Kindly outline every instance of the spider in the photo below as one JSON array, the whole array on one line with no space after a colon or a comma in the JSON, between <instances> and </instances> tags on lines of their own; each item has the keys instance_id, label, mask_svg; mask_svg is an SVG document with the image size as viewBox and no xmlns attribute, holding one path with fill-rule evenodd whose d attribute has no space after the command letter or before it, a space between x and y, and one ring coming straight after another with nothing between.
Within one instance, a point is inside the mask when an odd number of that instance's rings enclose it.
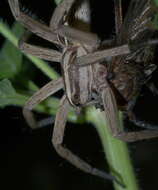
<instances>
[{"instance_id":1,"label":"spider","mask_svg":"<svg viewBox=\"0 0 158 190\"><path fill-rule=\"evenodd\" d=\"M49 27L35 20L20 10L20 5L19 0L8 0L12 12L16 20L23 24L25 28L37 35L55 44L63 49L62 52L33 45L26 42L27 37L25 34L19 42L19 48L26 53L29 53L43 59L51 61L60 62L62 67L63 75L61 78L51 81L34 94L26 103L23 109L23 114L29 126L33 129L38 127L37 123L31 111L35 106L45 99L59 90L63 88L65 89L65 94L61 99L58 112L57 111L55 122L52 140L54 147L60 156L64 158L77 167L86 172L104 178L111 180L114 180L119 183L117 179L109 174L93 167L75 155L69 150L62 145L67 116L71 106L72 106L77 110L83 109L81 108L88 105L96 105L100 106L100 99L102 99L102 95L106 86L104 82L107 73L104 65L99 64L99 62L110 56L110 57L122 54L126 54L130 51L127 44L105 50L97 50L100 45L100 40L95 33L89 33L90 18L89 1L81 1L78 7L78 1L72 0L65 0L60 3L55 10L51 19ZM70 27L69 20L73 20L70 15L71 10L75 15L75 23L85 26L83 30L76 29L74 25ZM84 66L80 66L79 62L84 63ZM98 62L97 64L90 64Z\"/></svg>"},{"instance_id":2,"label":"spider","mask_svg":"<svg viewBox=\"0 0 158 190\"><path fill-rule=\"evenodd\" d=\"M115 177L100 170L93 167L75 155L69 150L62 146L67 117L69 111L71 106L78 110L85 106L94 105L104 110L112 135L122 140L130 141L134 141L158 136L158 131L148 130L137 132L125 132L121 129L118 128L118 108L121 109L115 93L121 95L125 101L124 107L127 112L130 113L135 101L135 91L140 89L139 79L135 82L136 75L141 74L138 69L134 69L127 61L131 57L136 53L135 48L137 45L132 46L133 52L129 49L129 44L132 40L132 36L135 41L134 34L130 37L130 31L123 28L129 24L129 28L135 29L138 37L141 29L145 26L142 19L145 13L145 19L148 18L148 11L151 12L150 0L144 0L139 3L133 0L131 2L130 7L135 8L140 7L140 14L133 15L133 21L139 20L134 25L128 23L128 15L124 23L122 23L122 19L121 0L115 0L115 17L116 39L111 41L111 48L109 49L100 50L100 46L106 46L107 42L101 42L97 35L89 32L86 26L86 31L77 29L68 21L72 19L71 10L76 18L87 24L90 24L90 14L88 1L84 0L82 4L80 4L79 9L73 6L80 1L71 0L63 0L56 8L51 18L49 27L38 22L21 11L18 0L8 0L12 12L16 20L23 24L27 29L42 38L56 44L62 48L62 52L32 45L27 43L24 36L19 44L19 48L23 51L49 61L61 62L61 66L63 73L62 77L47 84L32 96L26 103L23 109L23 113L26 120L30 127L34 129L34 128L38 127L31 111L35 106L45 99L64 87L65 93L60 102L59 109L56 116L52 140L54 147L60 156L66 159L74 165L87 173L117 181L119 183ZM149 67L144 70L149 76L153 71L150 64ZM111 56L111 65L100 63L103 61L107 62L106 58ZM131 73L122 69L127 67L128 70L131 66ZM140 27L138 31L138 24L140 24ZM121 81L121 76L125 80ZM114 48L113 46L114 42L116 43ZM129 85L133 83L133 87ZM128 96L128 92L132 95ZM129 89L125 88L127 85ZM119 67L121 72L118 71ZM125 64L119 64L122 62Z\"/></svg>"}]
</instances>

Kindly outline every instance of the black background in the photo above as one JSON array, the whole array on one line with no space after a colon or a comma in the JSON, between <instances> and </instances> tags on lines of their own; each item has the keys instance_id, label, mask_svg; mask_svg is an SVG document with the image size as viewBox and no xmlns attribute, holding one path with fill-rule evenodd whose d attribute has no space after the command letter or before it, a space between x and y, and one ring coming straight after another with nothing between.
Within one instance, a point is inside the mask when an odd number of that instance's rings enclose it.
<instances>
[{"instance_id":1,"label":"black background","mask_svg":"<svg viewBox=\"0 0 158 190\"><path fill-rule=\"evenodd\" d=\"M103 180L93 176L83 173L58 156L51 143L51 136L53 128L53 125L34 131L29 130L29 129L23 118L20 107L10 106L0 110L0 124L1 128L0 161L0 188L9 190L14 188L19 189L49 190L76 189L113 189L111 182ZM83 125L79 124L75 125L71 123L68 123L64 143L74 152L79 155L90 163L107 171L108 170L100 142L95 129L92 125L88 124ZM158 139L151 139L149 140L129 144L129 149L138 181L142 190L156 189L158 186ZM104 1L99 1L93 0L94 30L103 38L111 38L115 35L114 24L114 20L113 1L108 0L106 5ZM138 101L135 108L135 112L140 118L156 124L158 124L158 119L157 115L158 109L158 104L157 97L152 95L146 88L144 88ZM43 20L48 23L54 7L53 3L49 0L41 1L28 1L24 0L23 3L34 12ZM1 0L0 3L0 17L11 25L13 23L14 19L9 8L7 1ZM35 82L41 86L50 80L40 74L42 73L37 70L35 80ZM152 79L157 87L157 72L155 72ZM125 13L128 3L123 0ZM0 36L1 46L4 40L2 36ZM127 121L125 121L125 126L131 124Z\"/></svg>"}]
</instances>

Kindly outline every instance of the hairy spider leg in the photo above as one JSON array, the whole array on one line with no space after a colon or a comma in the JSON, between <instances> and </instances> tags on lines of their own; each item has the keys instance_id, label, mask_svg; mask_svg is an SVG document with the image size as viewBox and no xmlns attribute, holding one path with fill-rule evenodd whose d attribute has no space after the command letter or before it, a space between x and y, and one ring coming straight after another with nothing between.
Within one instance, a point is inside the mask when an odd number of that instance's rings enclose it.
<instances>
[{"instance_id":1,"label":"hairy spider leg","mask_svg":"<svg viewBox=\"0 0 158 190\"><path fill-rule=\"evenodd\" d=\"M66 126L67 116L70 109L70 104L66 96L67 95L64 95L60 102L59 109L56 115L55 123L52 138L52 142L58 154L65 159L78 168L87 173L101 177L105 179L107 179L118 182L119 183L117 179L113 176L105 172L93 167L80 158L72 153L71 151L66 148L62 146L64 134L65 128ZM122 185L121 183L120 185Z\"/></svg>"},{"instance_id":2,"label":"hairy spider leg","mask_svg":"<svg viewBox=\"0 0 158 190\"><path fill-rule=\"evenodd\" d=\"M63 25L63 22L64 16L68 16L67 15L75 1L76 0L63 0L56 8L52 16L50 23L50 27L53 32L55 32L60 35L69 39L70 40L85 44L92 47L90 48L93 49L92 46L95 48L100 44L100 41L96 34L90 33L91 32L86 32L73 28L69 26Z\"/></svg>"},{"instance_id":3,"label":"hairy spider leg","mask_svg":"<svg viewBox=\"0 0 158 190\"><path fill-rule=\"evenodd\" d=\"M29 99L26 103L23 109L23 113L24 117L26 120L26 121L31 128L34 129L38 128L38 121L37 123L32 112L32 109L37 105L48 97L53 94L59 90L63 88L63 80L64 79L60 78L59 79L51 81L43 87L38 91L31 97Z\"/></svg>"},{"instance_id":4,"label":"hairy spider leg","mask_svg":"<svg viewBox=\"0 0 158 190\"><path fill-rule=\"evenodd\" d=\"M29 16L24 13L20 10L19 0L8 0L12 13L17 21L18 21L26 28L30 31L37 35L38 36L49 41L57 44L59 43L58 40L57 35L52 32L49 27L39 22L38 22Z\"/></svg>"},{"instance_id":5,"label":"hairy spider leg","mask_svg":"<svg viewBox=\"0 0 158 190\"><path fill-rule=\"evenodd\" d=\"M28 37L30 33L28 30L25 30L24 34L23 34L18 43L18 46L22 52L30 54L37 57L48 61L61 62L62 53L61 55L61 53L57 51L52 49L46 48L39 46L33 45L26 42Z\"/></svg>"},{"instance_id":6,"label":"hairy spider leg","mask_svg":"<svg viewBox=\"0 0 158 190\"><path fill-rule=\"evenodd\" d=\"M106 89L105 87L102 91L102 97L104 108L104 110L103 115L106 117L109 129L111 132L112 136L124 141L131 142L137 141L140 140L153 138L158 137L158 130L145 130L133 132L126 132L122 129L119 126L118 110L116 101L112 90L108 84L107 82L106 85Z\"/></svg>"}]
</instances>

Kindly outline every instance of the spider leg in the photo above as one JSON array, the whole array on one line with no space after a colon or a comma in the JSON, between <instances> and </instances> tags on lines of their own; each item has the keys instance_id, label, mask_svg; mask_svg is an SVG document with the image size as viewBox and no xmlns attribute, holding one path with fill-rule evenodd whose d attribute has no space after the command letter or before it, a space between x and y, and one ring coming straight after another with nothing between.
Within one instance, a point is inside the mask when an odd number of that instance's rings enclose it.
<instances>
[{"instance_id":1,"label":"spider leg","mask_svg":"<svg viewBox=\"0 0 158 190\"><path fill-rule=\"evenodd\" d=\"M133 132L125 132L123 131L119 133L116 135L114 136L117 138L121 140L129 142L133 142L141 140L154 138L158 137L158 130L149 130L147 129L145 130Z\"/></svg>"},{"instance_id":2,"label":"spider leg","mask_svg":"<svg viewBox=\"0 0 158 190\"><path fill-rule=\"evenodd\" d=\"M20 0L8 0L12 13L16 20L20 22L22 24L30 31L37 35L37 36L41 36L40 37L49 41L57 44L59 43L57 38L56 34L53 33L50 29L50 28L43 24L38 22L30 17L30 16L27 15L20 10L19 1Z\"/></svg>"},{"instance_id":3,"label":"spider leg","mask_svg":"<svg viewBox=\"0 0 158 190\"><path fill-rule=\"evenodd\" d=\"M122 13L122 0L114 0L114 4L115 14L115 25L116 35L117 37L119 33L123 22Z\"/></svg>"},{"instance_id":4,"label":"spider leg","mask_svg":"<svg viewBox=\"0 0 158 190\"><path fill-rule=\"evenodd\" d=\"M121 55L127 54L130 53L130 50L128 45L124 45L116 47L103 50L95 51L97 52L90 53L86 55L78 57L77 60L77 64L81 66L85 66L91 64L98 63L96 62L104 61L105 58L110 57Z\"/></svg>"},{"instance_id":5,"label":"spider leg","mask_svg":"<svg viewBox=\"0 0 158 190\"><path fill-rule=\"evenodd\" d=\"M139 127L148 129L153 131L154 130L158 130L158 125L154 125L149 123L145 121L139 120L139 119L135 117L134 119L130 119L131 122L135 124L135 125Z\"/></svg>"},{"instance_id":6,"label":"spider leg","mask_svg":"<svg viewBox=\"0 0 158 190\"><path fill-rule=\"evenodd\" d=\"M111 132L112 136L124 141L131 142L137 141L140 140L153 138L158 137L158 130L145 130L133 132L126 132L122 129L119 126L119 122L117 106L115 98L113 93L111 89L107 83L107 87L103 89L101 95L102 93L102 98L104 107L104 111L103 113L106 118L108 125L109 129Z\"/></svg>"},{"instance_id":7,"label":"spider leg","mask_svg":"<svg viewBox=\"0 0 158 190\"><path fill-rule=\"evenodd\" d=\"M117 40L117 36L118 36L123 22L122 11L122 0L114 0L114 4L115 18L115 24L116 38ZM108 47L106 46L111 46L115 44L116 44L116 43L115 39L110 39L112 40L105 40L102 42L101 43L103 46Z\"/></svg>"},{"instance_id":8,"label":"spider leg","mask_svg":"<svg viewBox=\"0 0 158 190\"><path fill-rule=\"evenodd\" d=\"M78 30L69 26L67 26L63 25L63 17L68 14L68 13L71 8L71 7L75 1L76 0L63 0L56 8L52 16L50 23L50 27L52 31L62 36L74 41L86 44L90 46L94 46L95 47L99 45L100 41L96 34L93 34L91 33Z\"/></svg>"},{"instance_id":9,"label":"spider leg","mask_svg":"<svg viewBox=\"0 0 158 190\"><path fill-rule=\"evenodd\" d=\"M67 26L63 25L58 28L57 33L64 37L68 38L69 40L73 40L74 42L78 42L82 44L82 43L91 47L91 49L97 48L99 46L100 42L100 40L96 34L88 32L85 32L74 28L70 26Z\"/></svg>"},{"instance_id":10,"label":"spider leg","mask_svg":"<svg viewBox=\"0 0 158 190\"><path fill-rule=\"evenodd\" d=\"M50 29L51 27L52 31L56 31L62 23L63 19L64 16L67 15L72 6L75 1L76 0L64 0L60 3L59 3L54 12L50 21Z\"/></svg>"},{"instance_id":11,"label":"spider leg","mask_svg":"<svg viewBox=\"0 0 158 190\"><path fill-rule=\"evenodd\" d=\"M151 124L145 121L141 120L135 116L134 111L133 113L133 109L135 105L137 97L136 98L129 102L128 104L128 108L126 113L128 117L130 122L131 122L137 126L139 127L148 129L153 130L158 130L158 126L156 125ZM151 84L153 84L152 82Z\"/></svg>"},{"instance_id":12,"label":"spider leg","mask_svg":"<svg viewBox=\"0 0 158 190\"><path fill-rule=\"evenodd\" d=\"M23 52L28 53L42 59L49 61L56 62L60 62L61 58L61 53L60 53L57 51L51 49L45 48L38 46L33 45L23 42L23 43L19 45L19 47Z\"/></svg>"},{"instance_id":13,"label":"spider leg","mask_svg":"<svg viewBox=\"0 0 158 190\"><path fill-rule=\"evenodd\" d=\"M108 174L93 167L81 159L77 156L72 153L71 151L66 148L62 146L64 134L66 123L67 117L70 107L70 105L65 95L64 95L60 103L59 109L56 115L55 124L52 138L52 142L58 154L65 159L78 168L87 173L101 177L105 179L113 180L117 180L114 177L109 174Z\"/></svg>"},{"instance_id":14,"label":"spider leg","mask_svg":"<svg viewBox=\"0 0 158 190\"><path fill-rule=\"evenodd\" d=\"M60 78L59 79L51 81L43 87L32 96L26 103L23 109L23 114L25 119L29 126L33 129L38 128L38 124L35 119L32 112L31 111L34 107L48 97L56 92L62 88L63 88L63 80L64 79Z\"/></svg>"},{"instance_id":15,"label":"spider leg","mask_svg":"<svg viewBox=\"0 0 158 190\"><path fill-rule=\"evenodd\" d=\"M158 90L156 86L154 85L155 84L151 82L146 84L149 89L153 94L154 95L158 95Z\"/></svg>"},{"instance_id":16,"label":"spider leg","mask_svg":"<svg viewBox=\"0 0 158 190\"><path fill-rule=\"evenodd\" d=\"M19 44L18 45L21 51L25 52L23 53L28 53L35 56L45 60L57 62L60 62L61 60L62 54L55 50L42 47L33 45L26 42L26 41L28 37L28 33L29 35L28 31L25 31L23 35L19 41Z\"/></svg>"}]
</instances>

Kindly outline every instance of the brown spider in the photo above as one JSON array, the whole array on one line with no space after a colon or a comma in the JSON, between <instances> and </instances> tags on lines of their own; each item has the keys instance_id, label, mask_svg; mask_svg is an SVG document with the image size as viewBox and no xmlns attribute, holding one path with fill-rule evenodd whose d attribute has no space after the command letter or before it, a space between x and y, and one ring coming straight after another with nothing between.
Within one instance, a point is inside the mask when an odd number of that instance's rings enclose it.
<instances>
[{"instance_id":1,"label":"brown spider","mask_svg":"<svg viewBox=\"0 0 158 190\"><path fill-rule=\"evenodd\" d=\"M19 0L8 0L12 12L17 21L23 24L28 30L45 39L58 45L64 49L62 53L54 50L36 46L26 43L26 36L23 36L19 44L19 48L26 53L29 53L43 59L51 61L60 62L63 72L63 76L57 80L51 81L33 95L26 103L23 110L24 116L29 126L34 129L38 127L31 111L35 106L45 99L64 87L66 93L61 99L58 112L57 111L55 122L52 140L54 146L59 155L66 159L74 165L84 171L88 173L112 180L118 181L114 177L89 165L89 164L82 160L64 147L62 145L67 117L71 105L78 110L87 105L99 105L101 100L105 94L104 90L107 86L106 79L106 66L95 62L103 60L108 57L129 53L128 45L124 45L106 50L96 51L100 43L99 38L94 33L89 33L90 19L89 1L81 1L79 6L73 6L77 4L74 0L65 0L57 6L51 19L49 27L36 21L20 10ZM75 29L75 26L71 27L69 21L69 15L73 8L75 23L85 26L83 30ZM80 62L86 66L79 66L78 62ZM92 65L91 63L96 63Z\"/></svg>"},{"instance_id":2,"label":"brown spider","mask_svg":"<svg viewBox=\"0 0 158 190\"><path fill-rule=\"evenodd\" d=\"M89 1L83 0L79 7L72 7L76 4L75 0L64 0L56 8L50 22L50 26L48 27L36 21L21 11L20 12L19 1L17 0L8 0L10 7L15 18L25 26L30 31L41 37L62 47L63 49L62 53L54 50L28 44L24 41L20 41L20 49L25 52L50 61L61 62L61 66L63 71L63 76L57 80L48 83L31 97L25 105L23 112L25 118L30 127L34 128L38 127L31 111L35 106L45 99L59 90L63 88L65 89L65 95L62 97L55 121L52 142L57 152L64 158L80 169L88 173L113 180L117 180L114 177L91 166L64 147L62 145L67 116L71 106L79 110L83 107L91 104L101 108L104 107L104 110L112 135L120 139L128 141L134 141L158 136L158 131L148 130L137 132L125 132L121 129L118 128L118 110L117 105L120 108L119 102L116 103L114 92L122 96L126 103L124 106L124 110L131 112L129 108L132 102L135 98L135 92L141 88L140 79L136 76L141 74L140 70L132 66L126 61L129 61L131 56L134 62L134 53L136 53L135 48L131 54L128 45L121 45L130 43L134 39L133 41L138 38L141 31L145 26L144 21L149 18L152 7L151 4L151 0L146 0L137 2L132 0L130 6L136 13L132 18L134 23L128 26L131 31L127 27L129 15L127 16L125 22L122 24L121 0L115 0L115 8L116 42L119 46L114 48L102 50L98 50L100 46L100 41L97 35L87 32L88 27L84 30L79 30L69 22L71 13L72 9L76 20L81 20L81 23L85 23L86 26L90 24L90 12L88 2ZM113 57L109 69L106 64L99 63L107 57ZM153 70L146 67L147 68L142 71L151 74ZM139 6L140 10L139 15L136 11ZM111 73L114 74L114 77L109 77ZM148 59L143 60L146 64ZM129 68L131 72L126 72ZM101 44L106 45L106 42Z\"/></svg>"}]
</instances>

